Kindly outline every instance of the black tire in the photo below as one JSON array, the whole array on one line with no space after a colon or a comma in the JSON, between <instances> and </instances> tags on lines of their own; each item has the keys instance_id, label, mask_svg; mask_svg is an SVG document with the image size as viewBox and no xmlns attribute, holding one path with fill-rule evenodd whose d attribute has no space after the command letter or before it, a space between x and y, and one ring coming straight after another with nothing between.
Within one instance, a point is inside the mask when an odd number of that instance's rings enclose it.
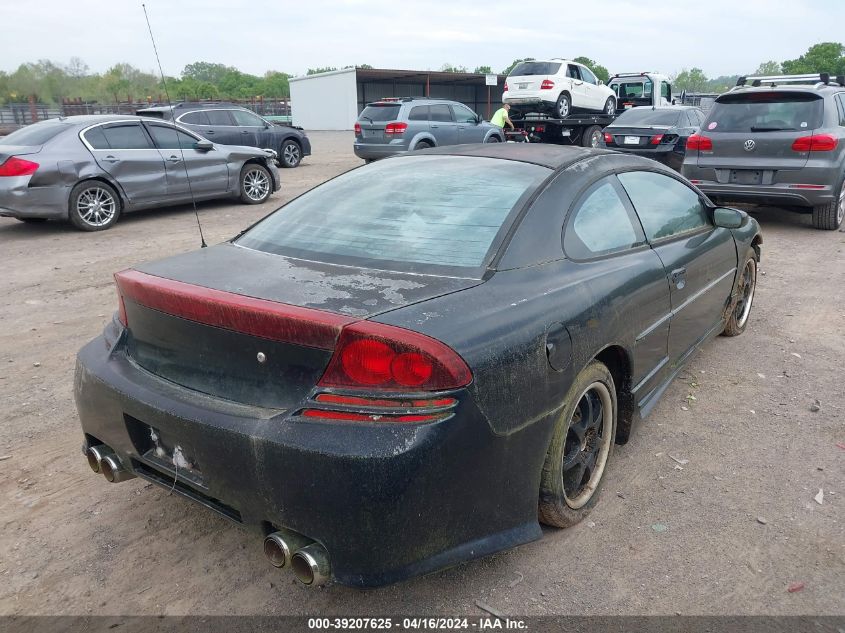
<instances>
[{"instance_id":1,"label":"black tire","mask_svg":"<svg viewBox=\"0 0 845 633\"><path fill-rule=\"evenodd\" d=\"M494 135L490 135L490 136L486 138L484 142L487 143L497 143L501 142L500 138L498 136Z\"/></svg>"},{"instance_id":2,"label":"black tire","mask_svg":"<svg viewBox=\"0 0 845 633\"><path fill-rule=\"evenodd\" d=\"M121 200L113 187L101 181L91 180L79 183L72 189L69 200L69 218L71 222L77 229L90 232L108 229L116 223L121 213Z\"/></svg>"},{"instance_id":3,"label":"black tire","mask_svg":"<svg viewBox=\"0 0 845 633\"><path fill-rule=\"evenodd\" d=\"M576 524L586 516L597 502L606 467L613 450L616 430L617 399L613 377L605 365L594 360L579 373L566 396L565 404L557 421L542 471L538 509L539 520L548 525L565 528ZM607 421L609 410L611 420ZM600 421L595 421L598 414Z\"/></svg>"},{"instance_id":4,"label":"black tire","mask_svg":"<svg viewBox=\"0 0 845 633\"><path fill-rule=\"evenodd\" d=\"M268 169L262 165L255 163L247 163L241 170L239 182L240 190L240 201L246 204L260 204L264 202L269 198L273 191L273 182L272 177Z\"/></svg>"},{"instance_id":5,"label":"black tire","mask_svg":"<svg viewBox=\"0 0 845 633\"><path fill-rule=\"evenodd\" d=\"M602 113L612 116L616 113L616 101L614 97L609 97L606 102Z\"/></svg>"},{"instance_id":6,"label":"black tire","mask_svg":"<svg viewBox=\"0 0 845 633\"><path fill-rule=\"evenodd\" d=\"M278 162L284 168L295 168L301 163L302 157L302 150L300 144L296 141L292 139L287 139L282 144L279 153Z\"/></svg>"},{"instance_id":7,"label":"black tire","mask_svg":"<svg viewBox=\"0 0 845 633\"><path fill-rule=\"evenodd\" d=\"M581 139L581 145L584 147L600 147L602 136L602 130L600 126L595 125L587 128L583 131Z\"/></svg>"},{"instance_id":8,"label":"black tire","mask_svg":"<svg viewBox=\"0 0 845 633\"><path fill-rule=\"evenodd\" d=\"M737 336L743 333L747 326L756 289L757 273L757 261L754 253L750 253L743 264L741 271L742 276L739 283L737 298L731 305L729 314L722 334L729 337Z\"/></svg>"},{"instance_id":9,"label":"black tire","mask_svg":"<svg viewBox=\"0 0 845 633\"><path fill-rule=\"evenodd\" d=\"M822 230L834 230L839 229L842 224L845 217L845 181L839 185L839 194L836 200L826 204L817 206L812 209L812 221L814 228Z\"/></svg>"},{"instance_id":10,"label":"black tire","mask_svg":"<svg viewBox=\"0 0 845 633\"><path fill-rule=\"evenodd\" d=\"M554 116L557 118L565 118L571 114L572 107L570 96L566 93L561 93L556 102L554 109Z\"/></svg>"},{"instance_id":11,"label":"black tire","mask_svg":"<svg viewBox=\"0 0 845 633\"><path fill-rule=\"evenodd\" d=\"M29 217L25 218L15 218L19 221L29 224L39 224L47 222L47 218L40 218Z\"/></svg>"},{"instance_id":12,"label":"black tire","mask_svg":"<svg viewBox=\"0 0 845 633\"><path fill-rule=\"evenodd\" d=\"M430 142L423 140L422 140L415 144L413 151L417 151L427 149L433 147L433 146Z\"/></svg>"}]
</instances>

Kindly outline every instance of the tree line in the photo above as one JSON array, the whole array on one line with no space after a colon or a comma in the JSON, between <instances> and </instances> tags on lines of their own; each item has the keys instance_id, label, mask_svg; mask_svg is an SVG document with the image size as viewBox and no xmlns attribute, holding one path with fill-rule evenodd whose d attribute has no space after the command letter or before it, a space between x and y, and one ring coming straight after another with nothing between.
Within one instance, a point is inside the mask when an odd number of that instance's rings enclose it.
<instances>
[{"instance_id":1,"label":"tree line","mask_svg":"<svg viewBox=\"0 0 845 633\"><path fill-rule=\"evenodd\" d=\"M155 100L164 95L165 86L158 75L137 68L127 63L116 64L103 73L92 73L86 63L74 56L67 64L46 60L23 64L11 73L0 71L0 103L26 102L32 94L41 102L59 104L63 98L80 98L86 102L114 103L127 101L130 97L135 101ZM167 92L172 100L286 98L290 96L289 73L272 70L260 76L242 72L236 68L222 64L199 61L185 66L179 77L166 77ZM828 72L833 76L845 74L845 45L834 42L824 42L811 46L802 56L792 60L763 62L754 72L744 73L762 75ZM735 85L738 75L709 78L700 67L692 67L670 75L674 92L722 92ZM611 74L606 67L588 57L577 57L573 60L589 66L600 80L607 82ZM468 67L446 63L439 70L445 72L468 72ZM336 67L317 67L307 69L307 75L336 70ZM533 58L516 59L500 72L506 75L519 63ZM473 72L485 74L493 72L491 66L475 66ZM373 68L368 64L360 64L357 68Z\"/></svg>"}]
</instances>

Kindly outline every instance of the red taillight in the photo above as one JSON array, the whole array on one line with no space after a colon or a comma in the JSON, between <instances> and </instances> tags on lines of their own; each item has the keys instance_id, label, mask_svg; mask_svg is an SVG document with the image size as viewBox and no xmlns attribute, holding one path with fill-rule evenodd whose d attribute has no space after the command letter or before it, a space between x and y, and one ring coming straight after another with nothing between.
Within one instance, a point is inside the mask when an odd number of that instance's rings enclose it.
<instances>
[{"instance_id":1,"label":"red taillight","mask_svg":"<svg viewBox=\"0 0 845 633\"><path fill-rule=\"evenodd\" d=\"M405 132L408 126L408 124L404 122L390 122L385 126L384 133L387 135L401 134Z\"/></svg>"},{"instance_id":2,"label":"red taillight","mask_svg":"<svg viewBox=\"0 0 845 633\"><path fill-rule=\"evenodd\" d=\"M658 134L651 137L650 142L651 145L656 145L660 144L664 136L663 134Z\"/></svg>"},{"instance_id":3,"label":"red taillight","mask_svg":"<svg viewBox=\"0 0 845 633\"><path fill-rule=\"evenodd\" d=\"M507 82L505 82L504 85L504 92L507 92L509 89Z\"/></svg>"},{"instance_id":4,"label":"red taillight","mask_svg":"<svg viewBox=\"0 0 845 633\"><path fill-rule=\"evenodd\" d=\"M614 144L614 138L612 134L607 132L604 132L603 136L606 144Z\"/></svg>"},{"instance_id":5,"label":"red taillight","mask_svg":"<svg viewBox=\"0 0 845 633\"><path fill-rule=\"evenodd\" d=\"M692 134L687 141L687 150L698 150L709 151L713 149L712 140L708 137L697 134Z\"/></svg>"},{"instance_id":6,"label":"red taillight","mask_svg":"<svg viewBox=\"0 0 845 633\"><path fill-rule=\"evenodd\" d=\"M380 414L370 414L351 412L330 410L312 409L304 409L301 414L303 417L323 419L329 421L358 421L381 422L430 422L443 419L449 415L441 413L435 414L408 414L387 416Z\"/></svg>"},{"instance_id":7,"label":"red taillight","mask_svg":"<svg viewBox=\"0 0 845 633\"><path fill-rule=\"evenodd\" d=\"M447 397L430 399L403 399L393 398L389 399L383 398L373 398L357 396L351 396L339 394L321 393L314 398L315 401L320 403L353 406L360 406L377 408L381 407L396 408L446 407L450 407L456 405L456 399Z\"/></svg>"},{"instance_id":8,"label":"red taillight","mask_svg":"<svg viewBox=\"0 0 845 633\"><path fill-rule=\"evenodd\" d=\"M354 125L354 132L356 136L360 136L362 133L362 129L360 123L356 122Z\"/></svg>"},{"instance_id":9,"label":"red taillight","mask_svg":"<svg viewBox=\"0 0 845 633\"><path fill-rule=\"evenodd\" d=\"M800 137L795 140L792 145L792 149L797 152L818 151L832 151L837 147L838 141L836 137L828 134L815 135Z\"/></svg>"},{"instance_id":10,"label":"red taillight","mask_svg":"<svg viewBox=\"0 0 845 633\"><path fill-rule=\"evenodd\" d=\"M555 85L554 82L548 79L546 79L541 82L541 84L540 88L543 90L549 89L553 89Z\"/></svg>"},{"instance_id":11,"label":"red taillight","mask_svg":"<svg viewBox=\"0 0 845 633\"><path fill-rule=\"evenodd\" d=\"M454 389L468 385L472 377L469 369L461 357L449 347L439 341L418 333L393 326L366 321L360 321L344 327L329 365L319 383L320 387L367 387L387 390L408 389L427 391Z\"/></svg>"},{"instance_id":12,"label":"red taillight","mask_svg":"<svg viewBox=\"0 0 845 633\"><path fill-rule=\"evenodd\" d=\"M3 164L0 164L0 177L10 177L31 175L37 171L40 164L12 156L7 159Z\"/></svg>"}]
</instances>

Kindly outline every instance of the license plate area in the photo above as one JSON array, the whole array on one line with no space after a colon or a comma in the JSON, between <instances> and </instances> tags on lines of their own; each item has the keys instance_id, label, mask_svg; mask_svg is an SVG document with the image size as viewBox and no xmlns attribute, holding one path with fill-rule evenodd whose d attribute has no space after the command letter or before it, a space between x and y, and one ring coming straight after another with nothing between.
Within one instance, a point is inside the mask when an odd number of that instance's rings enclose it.
<instances>
[{"instance_id":1,"label":"license plate area","mask_svg":"<svg viewBox=\"0 0 845 633\"><path fill-rule=\"evenodd\" d=\"M623 142L626 145L639 145L640 143L640 137L638 136L625 136Z\"/></svg>"},{"instance_id":2,"label":"license plate area","mask_svg":"<svg viewBox=\"0 0 845 633\"><path fill-rule=\"evenodd\" d=\"M730 183L734 184L749 185L754 185L761 184L762 180L762 170L731 170L730 175Z\"/></svg>"},{"instance_id":3,"label":"license plate area","mask_svg":"<svg viewBox=\"0 0 845 633\"><path fill-rule=\"evenodd\" d=\"M383 130L378 130L362 129L362 138L368 138L379 137L383 135Z\"/></svg>"},{"instance_id":4,"label":"license plate area","mask_svg":"<svg viewBox=\"0 0 845 633\"><path fill-rule=\"evenodd\" d=\"M529 85L529 83L519 83L518 85L518 89L525 90L523 89L528 89Z\"/></svg>"},{"instance_id":5,"label":"license plate area","mask_svg":"<svg viewBox=\"0 0 845 633\"><path fill-rule=\"evenodd\" d=\"M181 480L202 488L207 488L203 478L202 472L195 458L195 453L190 444L171 434L166 433L131 416L124 414L124 419L135 449L142 459L166 475L172 477L174 481Z\"/></svg>"}]
</instances>

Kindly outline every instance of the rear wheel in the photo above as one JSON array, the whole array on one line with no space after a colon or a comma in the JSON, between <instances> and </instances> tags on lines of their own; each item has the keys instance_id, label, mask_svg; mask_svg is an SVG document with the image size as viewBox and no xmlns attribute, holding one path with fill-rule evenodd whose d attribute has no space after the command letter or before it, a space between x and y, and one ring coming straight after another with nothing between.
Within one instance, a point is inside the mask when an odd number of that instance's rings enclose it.
<instances>
[{"instance_id":1,"label":"rear wheel","mask_svg":"<svg viewBox=\"0 0 845 633\"><path fill-rule=\"evenodd\" d=\"M554 113L557 118L566 118L571 112L571 100L568 94L564 93L561 93L556 101Z\"/></svg>"},{"instance_id":2,"label":"rear wheel","mask_svg":"<svg viewBox=\"0 0 845 633\"><path fill-rule=\"evenodd\" d=\"M492 135L486 138L484 142L487 143L499 143L500 141L499 137L494 135Z\"/></svg>"},{"instance_id":3,"label":"rear wheel","mask_svg":"<svg viewBox=\"0 0 845 633\"><path fill-rule=\"evenodd\" d=\"M602 132L600 126L591 126L586 128L582 134L581 143L583 147L592 147L594 148L599 147L602 139Z\"/></svg>"},{"instance_id":4,"label":"rear wheel","mask_svg":"<svg viewBox=\"0 0 845 633\"><path fill-rule=\"evenodd\" d=\"M242 168L240 178L240 200L246 204L259 204L265 202L269 197L272 192L272 178L269 172L264 166L253 163L249 163Z\"/></svg>"},{"instance_id":5,"label":"rear wheel","mask_svg":"<svg viewBox=\"0 0 845 633\"><path fill-rule=\"evenodd\" d=\"M433 145L427 141L422 140L424 141L420 141L413 147L414 151L427 149L433 147Z\"/></svg>"},{"instance_id":6,"label":"rear wheel","mask_svg":"<svg viewBox=\"0 0 845 633\"><path fill-rule=\"evenodd\" d=\"M289 139L284 141L280 149L279 160L282 167L287 168L295 168L300 164L302 157L301 147L296 141Z\"/></svg>"},{"instance_id":7,"label":"rear wheel","mask_svg":"<svg viewBox=\"0 0 845 633\"><path fill-rule=\"evenodd\" d=\"M119 197L113 187L101 181L88 181L77 184L71 192L69 206L69 218L72 224L77 228L84 231L98 231L110 228L117 220L121 211L121 205Z\"/></svg>"},{"instance_id":8,"label":"rear wheel","mask_svg":"<svg viewBox=\"0 0 845 633\"><path fill-rule=\"evenodd\" d=\"M613 378L606 366L594 360L576 378L566 397L566 403L557 421L542 471L538 510L540 520L545 524L560 527L569 527L581 521L598 501L599 490L613 446L616 429L617 398Z\"/></svg>"},{"instance_id":9,"label":"rear wheel","mask_svg":"<svg viewBox=\"0 0 845 633\"><path fill-rule=\"evenodd\" d=\"M840 183L838 200L826 204L814 207L812 211L812 221L815 228L823 230L836 230L841 226L845 215L845 182Z\"/></svg>"},{"instance_id":10,"label":"rear wheel","mask_svg":"<svg viewBox=\"0 0 845 633\"><path fill-rule=\"evenodd\" d=\"M611 116L615 114L616 110L616 102L613 97L609 97L606 102L604 109L604 113Z\"/></svg>"},{"instance_id":11,"label":"rear wheel","mask_svg":"<svg viewBox=\"0 0 845 633\"><path fill-rule=\"evenodd\" d=\"M723 332L723 336L737 336L745 330L748 322L756 286L757 263L754 254L749 254L743 267L739 284L737 299L729 315Z\"/></svg>"}]
</instances>

